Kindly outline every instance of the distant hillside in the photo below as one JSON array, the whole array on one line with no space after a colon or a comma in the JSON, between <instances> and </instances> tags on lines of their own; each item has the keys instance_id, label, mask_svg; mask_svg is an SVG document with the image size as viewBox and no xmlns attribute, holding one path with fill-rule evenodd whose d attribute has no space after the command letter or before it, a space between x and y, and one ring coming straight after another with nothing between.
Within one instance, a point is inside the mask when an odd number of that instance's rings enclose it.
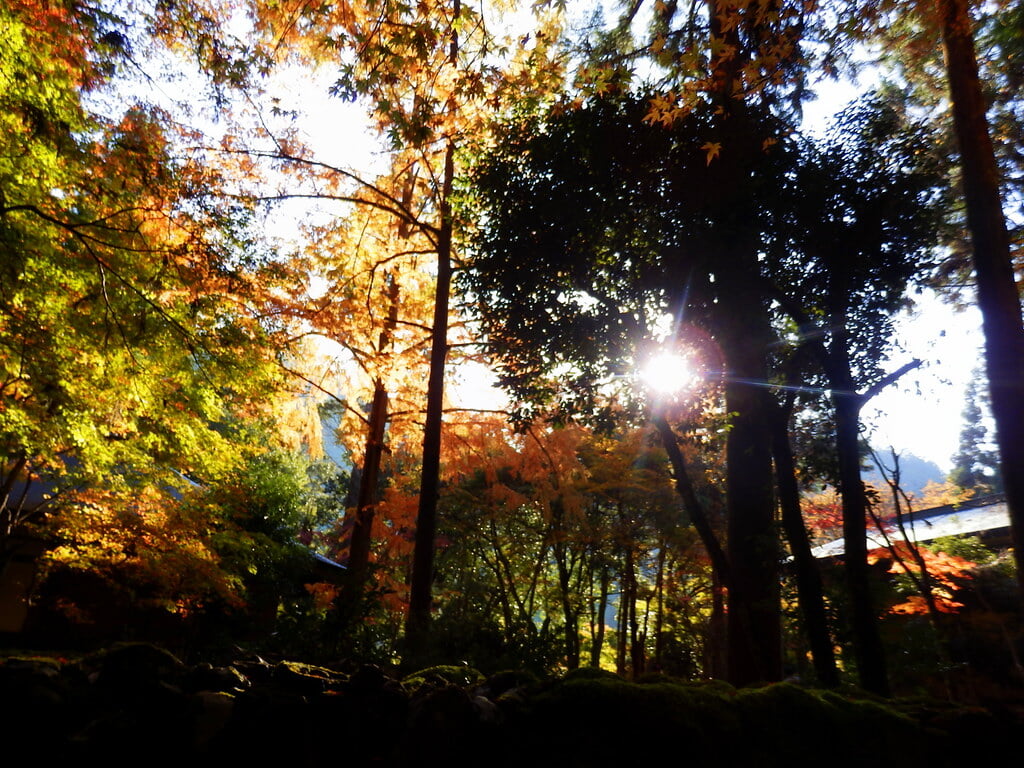
<instances>
[{"instance_id":1,"label":"distant hillside","mask_svg":"<svg viewBox=\"0 0 1024 768\"><path fill-rule=\"evenodd\" d=\"M901 485L904 491L919 496L929 481L940 483L945 481L946 475L937 464L909 453L900 454L899 461L901 480ZM863 475L865 481L873 484L880 488L886 488L885 481L871 462L870 470L866 470ZM887 452L877 451L888 467L889 462L886 456Z\"/></svg>"}]
</instances>

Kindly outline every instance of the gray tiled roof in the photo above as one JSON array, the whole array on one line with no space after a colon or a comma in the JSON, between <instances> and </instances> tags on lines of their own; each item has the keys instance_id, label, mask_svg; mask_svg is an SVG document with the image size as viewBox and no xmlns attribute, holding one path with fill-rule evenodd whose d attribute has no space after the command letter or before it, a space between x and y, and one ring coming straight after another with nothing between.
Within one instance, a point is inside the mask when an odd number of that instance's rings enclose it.
<instances>
[{"instance_id":1,"label":"gray tiled roof","mask_svg":"<svg viewBox=\"0 0 1024 768\"><path fill-rule=\"evenodd\" d=\"M903 518L909 540L917 542L925 542L945 536L979 533L1006 528L1010 525L1008 510L1004 496L991 496L957 505L949 505L915 512ZM814 548L811 553L818 559L838 556L844 554L844 543L840 538ZM868 529L868 545L870 549L887 546L885 539L874 525ZM891 538L897 539L902 538L893 518L884 522Z\"/></svg>"}]
</instances>

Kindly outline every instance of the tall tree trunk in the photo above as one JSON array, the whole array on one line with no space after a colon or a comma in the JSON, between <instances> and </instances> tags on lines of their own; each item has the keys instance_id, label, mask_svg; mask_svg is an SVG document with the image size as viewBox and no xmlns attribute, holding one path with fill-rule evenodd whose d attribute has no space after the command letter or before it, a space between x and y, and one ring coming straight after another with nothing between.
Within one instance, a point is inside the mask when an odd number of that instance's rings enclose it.
<instances>
[{"instance_id":1,"label":"tall tree trunk","mask_svg":"<svg viewBox=\"0 0 1024 768\"><path fill-rule=\"evenodd\" d=\"M712 565L713 572L727 585L729 581L729 567L727 557L713 529L709 512L698 496L690 478L685 457L680 449L677 436L662 411L657 411L652 417L671 465L677 493L680 497L685 511L689 516L707 552Z\"/></svg>"},{"instance_id":2,"label":"tall tree trunk","mask_svg":"<svg viewBox=\"0 0 1024 768\"><path fill-rule=\"evenodd\" d=\"M629 594L630 584L627 570L631 565L630 553L627 548L627 558L626 565L620 573L620 595L617 616L616 673L625 677L627 670L626 664L630 598Z\"/></svg>"},{"instance_id":3,"label":"tall tree trunk","mask_svg":"<svg viewBox=\"0 0 1024 768\"><path fill-rule=\"evenodd\" d=\"M711 578L712 610L708 625L708 633L704 650L704 667L706 677L714 679L725 677L726 669L726 649L725 588L718 573L713 568Z\"/></svg>"},{"instance_id":4,"label":"tall tree trunk","mask_svg":"<svg viewBox=\"0 0 1024 768\"><path fill-rule=\"evenodd\" d=\"M774 473L772 464L769 401L764 385L767 379L767 356L772 337L756 256L757 244L746 232L723 240L726 263L717 277L722 295L730 297L715 323L728 368L725 389L725 407L731 418L726 441L726 486L728 582L728 610L726 615L728 680L738 686L781 680L782 658L780 585L781 559L775 517ZM726 146L736 153L743 139L750 141L755 134L740 127ZM725 175L739 185L747 183L741 167ZM724 132L731 135L738 128L732 127Z\"/></svg>"},{"instance_id":5,"label":"tall tree trunk","mask_svg":"<svg viewBox=\"0 0 1024 768\"><path fill-rule=\"evenodd\" d=\"M666 567L668 543L663 539L659 544L657 563L655 593L655 615L654 636L655 640L654 655L654 671L659 671L663 668L664 660L664 649L665 639L663 635L664 612L665 573Z\"/></svg>"},{"instance_id":6,"label":"tall tree trunk","mask_svg":"<svg viewBox=\"0 0 1024 768\"><path fill-rule=\"evenodd\" d=\"M626 577L629 582L629 643L630 677L634 680L643 675L645 662L645 653L644 644L640 630L640 624L637 609L639 585L636 575L636 566L634 552L631 545L627 550L627 572Z\"/></svg>"},{"instance_id":7,"label":"tall tree trunk","mask_svg":"<svg viewBox=\"0 0 1024 768\"><path fill-rule=\"evenodd\" d=\"M414 658L424 653L431 613L434 550L437 522L437 505L439 494L441 436L443 409L444 371L448 352L447 333L450 289L452 276L452 245L453 225L450 199L454 175L454 140L449 140L446 152L440 204L440 223L437 250L438 261L426 414L424 433L420 493L416 525L409 607L406 625L406 637L410 655Z\"/></svg>"},{"instance_id":8,"label":"tall tree trunk","mask_svg":"<svg viewBox=\"0 0 1024 768\"><path fill-rule=\"evenodd\" d=\"M558 576L560 601L562 606L564 619L564 634L566 646L566 665L569 670L577 669L580 665L580 643L578 615L572 604L571 583L572 568L568 558L567 546L564 541L556 541L553 545L553 551L556 561ZM564 531L555 534L564 537Z\"/></svg>"},{"instance_id":9,"label":"tall tree trunk","mask_svg":"<svg viewBox=\"0 0 1024 768\"><path fill-rule=\"evenodd\" d=\"M780 556L774 518L774 501L771 456L763 410L758 406L765 394L745 381L733 381L726 385L726 408L733 415L727 440L727 464L728 556L731 578L728 585L727 646L728 678L735 685L781 680L782 675L781 657ZM748 381L764 380L763 366L730 366L731 378Z\"/></svg>"},{"instance_id":10,"label":"tall tree trunk","mask_svg":"<svg viewBox=\"0 0 1024 768\"><path fill-rule=\"evenodd\" d=\"M790 545L796 576L798 596L814 667L819 683L827 687L837 687L839 682L832 641L829 632L820 571L812 553L809 539L800 508L800 495L788 429L788 411L780 409L772 423L773 447L783 527Z\"/></svg>"},{"instance_id":11,"label":"tall tree trunk","mask_svg":"<svg viewBox=\"0 0 1024 768\"><path fill-rule=\"evenodd\" d=\"M816 355L829 383L836 422L836 446L839 464L839 483L843 509L845 568L850 606L850 622L854 637L854 649L861 684L865 689L887 696L889 689L885 657L870 589L870 573L867 562L867 527L868 500L860 472L859 416L863 405L884 389L921 364L921 360L913 360L878 381L862 394L856 393L850 358L847 307L851 294L847 277L841 271L831 275L828 292L829 316L828 330L820 328L800 310L786 309L798 321L804 336L813 339L811 350ZM780 483L780 490L784 501L788 494ZM831 335L830 343L827 347L822 339Z\"/></svg>"},{"instance_id":12,"label":"tall tree trunk","mask_svg":"<svg viewBox=\"0 0 1024 768\"><path fill-rule=\"evenodd\" d=\"M713 641L718 654L724 645L725 668L713 667L715 677L724 671L727 678L736 685L782 679L781 616L779 590L780 561L774 521L774 502L771 458L765 396L752 382L757 378L740 376L731 368L731 378L735 379L731 399L727 396L727 408L734 416L727 446L727 502L729 533L729 553L724 552L711 526L707 511L691 484L685 461L674 432L662 413L655 413L653 419L671 463L677 490L711 559L716 599L720 602L724 585L730 611L718 610L713 615ZM759 399L758 403L738 402L737 394ZM739 558L742 564L737 569L735 558Z\"/></svg>"},{"instance_id":13,"label":"tall tree trunk","mask_svg":"<svg viewBox=\"0 0 1024 768\"><path fill-rule=\"evenodd\" d=\"M780 556L774 518L775 506L768 405L762 386L766 381L768 351L773 337L760 271L758 235L750 225L751 173L756 166L765 136L745 103L743 71L752 56L749 35L763 25L759 8L709 0L711 78L710 95L718 111L720 153L716 159L718 180L713 193L719 217L714 272L720 300L714 325L729 370L725 388L726 410L732 415L726 441L727 553L729 567L727 629L728 678L735 686L780 679L782 675L781 610L779 586ZM741 38L740 29L746 29L748 38Z\"/></svg>"},{"instance_id":14,"label":"tall tree trunk","mask_svg":"<svg viewBox=\"0 0 1024 768\"><path fill-rule=\"evenodd\" d=\"M838 381L830 376L835 412L840 491L843 509L844 557L847 584L850 602L850 618L854 639L854 649L860 682L864 689L882 695L889 695L889 687L884 649L878 632L877 617L872 598L869 567L867 561L867 538L866 519L868 511L868 501L861 476L859 441L859 413L862 399L853 390L853 383L847 373L845 381Z\"/></svg>"},{"instance_id":15,"label":"tall tree trunk","mask_svg":"<svg viewBox=\"0 0 1024 768\"><path fill-rule=\"evenodd\" d=\"M1020 598L1024 602L1024 337L1019 295L1013 273L1009 242L999 188L1000 176L990 135L974 43L968 0L936 0L944 44L947 76L953 108L954 125L958 141L968 224L971 235L979 306L982 315L987 368L1000 462L1010 516Z\"/></svg>"},{"instance_id":16,"label":"tall tree trunk","mask_svg":"<svg viewBox=\"0 0 1024 768\"><path fill-rule=\"evenodd\" d=\"M675 433L662 412L656 412L652 417L671 464L677 492L708 554L711 563L712 593L712 613L709 626L709 633L705 647L704 669L707 676L713 678L728 677L729 642L724 598L731 580L731 569L728 558L717 537L712 526L709 511L698 496L690 479L685 457L681 450Z\"/></svg>"},{"instance_id":17,"label":"tall tree trunk","mask_svg":"<svg viewBox=\"0 0 1024 768\"><path fill-rule=\"evenodd\" d=\"M600 591L597 606L596 624L591 649L591 657L590 666L597 668L600 667L605 634L605 614L607 610L610 578L609 570L606 564L600 565L599 587Z\"/></svg>"},{"instance_id":18,"label":"tall tree trunk","mask_svg":"<svg viewBox=\"0 0 1024 768\"><path fill-rule=\"evenodd\" d=\"M497 596L502 610L503 625L507 631L514 626L515 620L512 603L506 584L500 556L500 546L493 521L491 521L491 539L489 543L495 554L493 561L485 555L481 555L494 574L498 592Z\"/></svg>"},{"instance_id":19,"label":"tall tree trunk","mask_svg":"<svg viewBox=\"0 0 1024 768\"><path fill-rule=\"evenodd\" d=\"M363 463L359 478L359 484L355 514L350 536L348 565L350 577L351 601L356 601L361 597L368 577L368 569L381 465L384 451L384 439L388 417L389 398L383 379L379 376L374 379L374 391L368 421ZM400 286L394 274L388 273L385 278L388 314L378 340L378 353L386 354L392 346L399 310Z\"/></svg>"},{"instance_id":20,"label":"tall tree trunk","mask_svg":"<svg viewBox=\"0 0 1024 768\"><path fill-rule=\"evenodd\" d=\"M388 394L382 381L378 378L374 383L374 392L370 410L368 428L354 520L351 530L348 561L349 577L349 586L353 593L352 598L356 601L361 596L367 579L380 466L383 453L385 431L388 414Z\"/></svg>"}]
</instances>

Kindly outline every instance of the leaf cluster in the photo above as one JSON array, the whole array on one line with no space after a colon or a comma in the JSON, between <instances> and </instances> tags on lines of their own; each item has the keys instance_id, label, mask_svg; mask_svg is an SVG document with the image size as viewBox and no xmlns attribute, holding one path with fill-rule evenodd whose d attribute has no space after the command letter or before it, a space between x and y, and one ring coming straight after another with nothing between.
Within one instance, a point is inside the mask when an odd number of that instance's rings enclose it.
<instances>
[{"instance_id":1,"label":"leaf cluster","mask_svg":"<svg viewBox=\"0 0 1024 768\"><path fill-rule=\"evenodd\" d=\"M832 350L847 348L855 384L864 389L880 379L896 311L906 305L908 289L928 280L937 262L936 248L941 239L948 189L944 183L943 160L936 154L931 134L892 101L877 95L859 101L840 114L823 140L802 140L771 211L772 225L764 234L768 276L782 298L782 311L796 323L798 334L817 336Z\"/></svg>"},{"instance_id":2,"label":"leaf cluster","mask_svg":"<svg viewBox=\"0 0 1024 768\"><path fill-rule=\"evenodd\" d=\"M483 330L498 360L499 379L520 403L559 407L567 413L592 412L604 386L632 375L638 351L653 340L655 328L666 313L699 324L705 323L714 298L713 271L719 266L714 246L719 229L733 225L747 227L758 212L723 209L729 191L716 184L716 167L708 161L703 146L716 137L716 117L709 112L696 112L667 128L647 121L648 97L598 99L576 111L556 109L542 116L520 118L505 125L490 148L476 162L469 179L474 196L469 202L481 223L471 237L470 259L459 279L480 313Z\"/></svg>"},{"instance_id":3,"label":"leaf cluster","mask_svg":"<svg viewBox=\"0 0 1024 768\"><path fill-rule=\"evenodd\" d=\"M471 297L495 357L500 380L528 416L549 410L593 415L614 383L628 381L639 352L654 341L657 323L666 316L698 326L716 340L729 325L729 308L738 298L721 292L719 277L733 268L729 249L743 231L760 241L761 302L774 303L780 337L774 353L778 367L797 348L820 343L848 350L857 383L865 387L879 379L895 310L903 305L907 285L928 275L942 201L942 175L927 136L890 105L875 99L846 112L826 139L775 142L744 159L749 180L741 190L723 185L715 152L723 131L736 129L712 111L696 111L666 127L648 120L649 95L595 99L583 107L512 119L500 129L494 144L477 158L470 175L468 205L480 223L470 236L470 255L459 285Z\"/></svg>"},{"instance_id":4,"label":"leaf cluster","mask_svg":"<svg viewBox=\"0 0 1024 768\"><path fill-rule=\"evenodd\" d=\"M166 113L139 104L112 118L88 112L82 104L81 84L94 73L87 56L73 63L48 56L62 45L35 16L14 16L5 8L4 54L0 68L0 242L5 252L0 283L0 436L4 462L29 460L35 469L59 476L70 469L96 479L133 467L136 473L160 466L165 481L174 482L172 469L202 475L230 457L227 423L235 409L249 409L277 383L267 345L273 328L262 319L274 270L259 262L243 209L211 207L199 192L213 181L201 166L174 158ZM95 42L77 37L72 24L70 39L84 48Z\"/></svg>"}]
</instances>

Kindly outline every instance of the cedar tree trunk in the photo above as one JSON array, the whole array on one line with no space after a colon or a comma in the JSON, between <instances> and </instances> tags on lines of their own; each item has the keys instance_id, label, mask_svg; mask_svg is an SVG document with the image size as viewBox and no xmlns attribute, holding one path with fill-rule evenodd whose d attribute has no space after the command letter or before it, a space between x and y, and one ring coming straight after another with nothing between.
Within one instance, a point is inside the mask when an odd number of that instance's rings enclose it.
<instances>
[{"instance_id":1,"label":"cedar tree trunk","mask_svg":"<svg viewBox=\"0 0 1024 768\"><path fill-rule=\"evenodd\" d=\"M982 93L967 0L937 0L945 51L947 75L953 107L954 125L959 145L968 224L972 240L978 299L983 321L987 370L996 435L1010 516L1020 595L1024 601L1024 339L1019 296L1013 273L1009 242L999 189L999 173L988 128L985 103Z\"/></svg>"}]
</instances>

